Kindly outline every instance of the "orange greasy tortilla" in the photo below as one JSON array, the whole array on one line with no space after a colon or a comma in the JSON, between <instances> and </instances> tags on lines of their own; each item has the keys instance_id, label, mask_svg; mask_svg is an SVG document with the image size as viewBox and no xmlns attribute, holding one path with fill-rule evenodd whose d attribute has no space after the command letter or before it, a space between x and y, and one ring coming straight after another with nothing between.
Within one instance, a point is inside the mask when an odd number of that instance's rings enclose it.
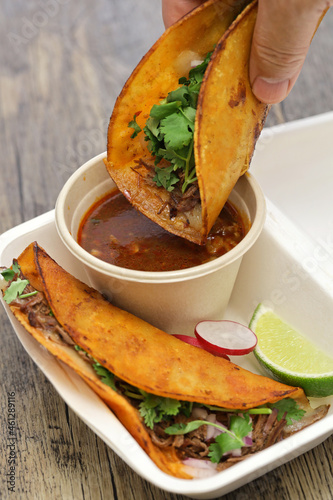
<instances>
[{"instance_id":1,"label":"orange greasy tortilla","mask_svg":"<svg viewBox=\"0 0 333 500\"><path fill-rule=\"evenodd\" d=\"M135 316L112 305L98 292L75 278L62 268L42 249L36 244L31 244L21 255L18 260L24 275L32 283L40 285L56 318L74 341L113 373L127 382L148 392L165 397L210 404L228 408L247 409L269 402L274 402L284 397L297 394L298 389L277 382L263 376L254 374L224 359L192 346L160 330ZM32 254L39 278L37 281L34 267L30 261Z\"/></svg>"},{"instance_id":2,"label":"orange greasy tortilla","mask_svg":"<svg viewBox=\"0 0 333 500\"><path fill-rule=\"evenodd\" d=\"M92 355L100 363L120 378L135 386L157 395L188 401L193 401L230 408L245 409L269 402L274 402L287 397L299 398L305 395L301 389L285 385L260 375L256 375L227 361L183 342L136 317L113 306L98 292L75 278L58 265L37 243L31 243L17 259L23 274L33 286L44 293L54 315L76 344ZM60 345L45 337L40 330L31 326L25 313L17 307L10 305L12 312L31 335L55 356L77 372L110 408L149 456L161 470L177 477L191 478L173 450L162 450L153 444L139 414L124 397L102 383L90 366L72 348Z\"/></svg>"},{"instance_id":3,"label":"orange greasy tortilla","mask_svg":"<svg viewBox=\"0 0 333 500\"><path fill-rule=\"evenodd\" d=\"M247 170L256 141L262 128L267 111L267 106L259 102L252 93L248 77L248 60L257 8L257 1L245 8L249 1L208 0L168 29L148 52L130 76L116 102L109 124L106 166L115 183L136 208L170 232L200 244L204 243L212 226L240 175ZM138 124L143 128L153 105L158 103L179 86L178 79L188 74L191 60L203 58L207 54L217 45L205 75L198 103L194 144L197 172L201 201L195 209L171 218L168 203L171 195L164 189L144 183L145 173L142 168L139 175L134 169L139 159L149 160L150 155L142 134L131 140L133 130L127 126L136 114ZM239 17L233 22L242 9Z\"/></svg>"},{"instance_id":4,"label":"orange greasy tortilla","mask_svg":"<svg viewBox=\"0 0 333 500\"><path fill-rule=\"evenodd\" d=\"M91 366L81 358L81 356L73 349L56 343L46 338L38 329L31 326L26 315L18 307L9 306L16 317L28 332L42 345L52 354L58 359L74 370L108 406L131 434L138 443L161 470L176 477L190 479L191 477L177 456L175 450L163 450L154 445L144 425L137 410L121 395L114 391L100 380Z\"/></svg>"},{"instance_id":5,"label":"orange greasy tortilla","mask_svg":"<svg viewBox=\"0 0 333 500\"><path fill-rule=\"evenodd\" d=\"M201 196L203 228L208 232L211 228L240 176L248 170L256 144L264 124L268 110L268 106L258 101L252 92L249 77L249 63L252 37L257 16L257 1L245 8L219 42L212 56L211 63L207 68L199 96L195 126L195 161Z\"/></svg>"}]
</instances>

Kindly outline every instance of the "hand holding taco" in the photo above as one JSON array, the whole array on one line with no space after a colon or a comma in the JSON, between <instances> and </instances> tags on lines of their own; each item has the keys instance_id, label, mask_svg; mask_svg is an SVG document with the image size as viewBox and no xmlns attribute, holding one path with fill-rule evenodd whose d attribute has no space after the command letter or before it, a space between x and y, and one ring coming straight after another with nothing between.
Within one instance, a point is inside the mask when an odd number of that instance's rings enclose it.
<instances>
[{"instance_id":1,"label":"hand holding taco","mask_svg":"<svg viewBox=\"0 0 333 500\"><path fill-rule=\"evenodd\" d=\"M273 2L269 0L261 0L258 5L258 16L253 37L250 62L250 79L253 92L260 101L270 104L281 102L291 91L299 75L319 20L333 2L324 0L309 1L299 0L285 0L281 2ZM203 0L162 0L162 9L165 26L168 27L194 8L203 3Z\"/></svg>"},{"instance_id":2,"label":"hand holding taco","mask_svg":"<svg viewBox=\"0 0 333 500\"><path fill-rule=\"evenodd\" d=\"M109 123L106 167L117 186L135 207L167 230L198 244L204 244L208 234L238 179L248 169L256 141L262 128L267 112L267 106L259 102L252 93L248 75L248 64L252 36L257 13L257 1L249 5L247 0L231 4L226 0L209 0L169 28L144 57L125 85L117 101Z\"/></svg>"}]
</instances>

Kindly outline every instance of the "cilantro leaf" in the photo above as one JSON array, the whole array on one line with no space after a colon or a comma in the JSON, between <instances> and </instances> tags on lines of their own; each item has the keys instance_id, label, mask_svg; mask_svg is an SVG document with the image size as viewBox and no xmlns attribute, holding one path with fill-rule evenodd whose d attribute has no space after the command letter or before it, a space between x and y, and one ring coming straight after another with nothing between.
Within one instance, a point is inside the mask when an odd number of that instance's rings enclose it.
<instances>
[{"instance_id":1,"label":"cilantro leaf","mask_svg":"<svg viewBox=\"0 0 333 500\"><path fill-rule=\"evenodd\" d=\"M176 101L180 101L183 106L188 106L189 104L189 89L184 85L175 90L170 92L167 97L167 101L170 102Z\"/></svg>"},{"instance_id":2,"label":"cilantro leaf","mask_svg":"<svg viewBox=\"0 0 333 500\"><path fill-rule=\"evenodd\" d=\"M97 362L92 365L92 366L97 375L99 376L102 382L110 387L115 391L117 391L117 389L115 383L115 377L113 373L99 363Z\"/></svg>"},{"instance_id":3,"label":"cilantro leaf","mask_svg":"<svg viewBox=\"0 0 333 500\"><path fill-rule=\"evenodd\" d=\"M249 434L252 429L252 425L250 421L249 415L245 414L242 416L231 416L230 421L229 430L226 430L215 438L215 443L212 443L209 447L209 456L212 462L217 463L221 460L222 456L227 452L232 450L241 448L245 445L243 438Z\"/></svg>"},{"instance_id":4,"label":"cilantro leaf","mask_svg":"<svg viewBox=\"0 0 333 500\"><path fill-rule=\"evenodd\" d=\"M165 429L165 433L172 435L177 435L186 434L195 430L204 425L210 425L222 431L215 439L215 442L209 446L209 456L212 462L219 463L224 453L236 449L242 448L245 444L243 439L252 431L252 424L248 414L244 414L243 416L233 415L230 419L229 430L220 424L214 423L204 420L195 420L188 423L177 423L170 426Z\"/></svg>"},{"instance_id":5,"label":"cilantro leaf","mask_svg":"<svg viewBox=\"0 0 333 500\"><path fill-rule=\"evenodd\" d=\"M144 131L147 135L151 134L156 138L163 144L163 137L160 131L159 126L160 120L151 116L147 119L146 124L145 128L144 126Z\"/></svg>"},{"instance_id":6,"label":"cilantro leaf","mask_svg":"<svg viewBox=\"0 0 333 500\"><path fill-rule=\"evenodd\" d=\"M14 260L12 265L12 269L15 274L19 273L20 269L20 267L17 261L18 260Z\"/></svg>"},{"instance_id":7,"label":"cilantro leaf","mask_svg":"<svg viewBox=\"0 0 333 500\"><path fill-rule=\"evenodd\" d=\"M150 408L145 406L141 403L139 407L139 412L140 414L144 420L145 424L148 428L152 429L154 428L154 424L160 422L161 418L161 415L158 419L158 415L156 412L154 408Z\"/></svg>"},{"instance_id":8,"label":"cilantro leaf","mask_svg":"<svg viewBox=\"0 0 333 500\"><path fill-rule=\"evenodd\" d=\"M290 398L286 398L281 400L274 403L268 405L271 409L276 408L278 411L277 420L279 421L283 418L286 412L286 425L292 425L293 421L297 421L301 419L304 415L306 413L305 410L300 409L297 403L294 399Z\"/></svg>"},{"instance_id":9,"label":"cilantro leaf","mask_svg":"<svg viewBox=\"0 0 333 500\"><path fill-rule=\"evenodd\" d=\"M142 129L141 128L138 124L136 120L137 115L135 114L132 121L129 122L128 125L129 128L133 128L134 130L133 135L132 133L131 138L135 138Z\"/></svg>"},{"instance_id":10,"label":"cilantro leaf","mask_svg":"<svg viewBox=\"0 0 333 500\"><path fill-rule=\"evenodd\" d=\"M174 424L165 429L165 433L172 435L176 435L185 434L193 431L204 425L210 425L222 431L215 439L215 443L212 443L209 447L209 456L212 461L217 463L222 459L223 454L234 449L238 449L244 446L244 439L252 430L252 424L248 414L244 414L243 416L232 416L230 419L230 425L228 429L221 425L203 420L195 420L188 423L180 423Z\"/></svg>"},{"instance_id":11,"label":"cilantro leaf","mask_svg":"<svg viewBox=\"0 0 333 500\"><path fill-rule=\"evenodd\" d=\"M173 185L177 183L180 180L174 171L174 168L172 164L171 166L162 168L156 167L155 166L155 171L156 175L153 179L154 182L156 182L157 186L163 186L166 190L170 191L173 189Z\"/></svg>"},{"instance_id":12,"label":"cilantro leaf","mask_svg":"<svg viewBox=\"0 0 333 500\"><path fill-rule=\"evenodd\" d=\"M161 398L161 401L159 405L159 409L166 415L170 416L174 416L178 414L181 406L181 401L170 398Z\"/></svg>"},{"instance_id":13,"label":"cilantro leaf","mask_svg":"<svg viewBox=\"0 0 333 500\"><path fill-rule=\"evenodd\" d=\"M6 281L9 281L13 279L18 272L19 274L20 267L17 261L13 261L13 263L12 268L9 268L5 269L0 273Z\"/></svg>"},{"instance_id":14,"label":"cilantro leaf","mask_svg":"<svg viewBox=\"0 0 333 500\"><path fill-rule=\"evenodd\" d=\"M177 423L172 425L165 429L165 433L172 435L180 435L188 433L193 431L197 429L201 426L206 424L206 421L200 420L195 420L186 424L184 423Z\"/></svg>"},{"instance_id":15,"label":"cilantro leaf","mask_svg":"<svg viewBox=\"0 0 333 500\"><path fill-rule=\"evenodd\" d=\"M144 129L145 135L146 135L145 140L149 141L148 142L148 150L157 158L159 150L164 143L163 142L158 136L159 134L159 130L155 130L154 127L151 131L147 124ZM155 163L158 162L156 159Z\"/></svg>"},{"instance_id":16,"label":"cilantro leaf","mask_svg":"<svg viewBox=\"0 0 333 500\"><path fill-rule=\"evenodd\" d=\"M157 105L153 105L150 112L150 117L154 118L158 120L161 120L172 114L179 109L181 105L181 101L172 101L174 102L169 102L162 104Z\"/></svg>"},{"instance_id":17,"label":"cilantro leaf","mask_svg":"<svg viewBox=\"0 0 333 500\"><path fill-rule=\"evenodd\" d=\"M145 399L140 403L139 408L140 415L143 417L145 423L149 428L153 429L155 423L158 423L164 419L170 416L174 416L178 414L181 407L181 402L174 399L161 397L141 391Z\"/></svg>"},{"instance_id":18,"label":"cilantro leaf","mask_svg":"<svg viewBox=\"0 0 333 500\"><path fill-rule=\"evenodd\" d=\"M30 282L26 279L23 280L19 278L17 280L12 282L8 288L6 290L3 297L6 303L9 304L19 296L21 295L26 287L29 283Z\"/></svg>"},{"instance_id":19,"label":"cilantro leaf","mask_svg":"<svg viewBox=\"0 0 333 500\"><path fill-rule=\"evenodd\" d=\"M161 130L164 134L164 140L167 148L178 149L183 147L189 144L193 136L193 132L189 128L189 121L183 114L179 113L175 113L164 118L161 122L160 126Z\"/></svg>"},{"instance_id":20,"label":"cilantro leaf","mask_svg":"<svg viewBox=\"0 0 333 500\"><path fill-rule=\"evenodd\" d=\"M223 453L221 453L221 447L219 443L215 442L209 445L209 452L208 456L212 463L219 463L222 457Z\"/></svg>"},{"instance_id":21,"label":"cilantro leaf","mask_svg":"<svg viewBox=\"0 0 333 500\"><path fill-rule=\"evenodd\" d=\"M7 268L0 273L6 281L9 281L13 279L15 275L15 273L12 269L8 268Z\"/></svg>"},{"instance_id":22,"label":"cilantro leaf","mask_svg":"<svg viewBox=\"0 0 333 500\"><path fill-rule=\"evenodd\" d=\"M193 133L194 131L194 126L196 113L196 109L190 106L189 106L182 111L185 116L189 121L189 126L191 129Z\"/></svg>"},{"instance_id":23,"label":"cilantro leaf","mask_svg":"<svg viewBox=\"0 0 333 500\"><path fill-rule=\"evenodd\" d=\"M209 52L205 57L204 61L203 61L198 65L191 69L189 73L189 78L190 82L195 81L199 83L202 82L203 77L213 52Z\"/></svg>"},{"instance_id":24,"label":"cilantro leaf","mask_svg":"<svg viewBox=\"0 0 333 500\"><path fill-rule=\"evenodd\" d=\"M157 155L161 156L169 161L173 164L175 168L174 167L175 170L179 168L185 169L188 153L189 147L188 149L188 146L181 149L176 150L170 149L164 149L160 148Z\"/></svg>"},{"instance_id":25,"label":"cilantro leaf","mask_svg":"<svg viewBox=\"0 0 333 500\"><path fill-rule=\"evenodd\" d=\"M168 96L159 103L152 106L150 114L143 129L148 150L155 158L155 167L163 159L170 161L175 168L163 169L155 169L156 174L153 180L159 185L170 191L174 190L174 185L182 179L181 186L183 194L190 183L196 181L194 156L193 152L195 117L198 97L203 77L212 53L208 53L201 64L190 70L188 78L184 77L179 79L180 87L168 93ZM136 122L136 116L128 125L134 129L133 138L141 129ZM178 169L184 173L177 172Z\"/></svg>"}]
</instances>

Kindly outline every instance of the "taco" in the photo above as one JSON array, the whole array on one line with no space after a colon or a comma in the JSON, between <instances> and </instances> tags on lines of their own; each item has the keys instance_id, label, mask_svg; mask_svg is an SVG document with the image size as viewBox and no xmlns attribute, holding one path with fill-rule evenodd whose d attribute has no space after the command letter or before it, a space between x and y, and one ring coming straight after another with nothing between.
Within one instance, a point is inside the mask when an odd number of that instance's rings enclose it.
<instances>
[{"instance_id":1,"label":"taco","mask_svg":"<svg viewBox=\"0 0 333 500\"><path fill-rule=\"evenodd\" d=\"M240 368L231 362L185 343L130 314L115 307L96 291L75 278L58 265L41 247L34 243L26 248L10 269L3 269L2 274L7 281L3 297L16 317L31 335L50 352L80 375L108 406L161 470L176 477L189 478L196 476L201 466L210 463L213 472L223 469L295 431L321 418L327 413L328 407L323 406L315 410L311 409L301 389L288 386ZM222 434L227 437L227 444L223 442Z\"/></svg>"},{"instance_id":2,"label":"taco","mask_svg":"<svg viewBox=\"0 0 333 500\"><path fill-rule=\"evenodd\" d=\"M257 12L257 0L248 5L249 1L208 0L168 29L142 59L126 83L116 102L109 124L106 166L109 173L121 191L137 209L168 231L198 244L204 244L208 234L238 179L248 169L255 145L264 123L268 107L256 99L251 90L248 74L248 64L252 38Z\"/></svg>"}]
</instances>

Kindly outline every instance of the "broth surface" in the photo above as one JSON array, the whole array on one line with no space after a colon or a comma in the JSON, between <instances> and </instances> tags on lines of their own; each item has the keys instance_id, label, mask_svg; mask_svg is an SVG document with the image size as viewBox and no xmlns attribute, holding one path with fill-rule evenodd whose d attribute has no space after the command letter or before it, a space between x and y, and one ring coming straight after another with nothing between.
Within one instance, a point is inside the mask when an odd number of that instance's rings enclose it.
<instances>
[{"instance_id":1,"label":"broth surface","mask_svg":"<svg viewBox=\"0 0 333 500\"><path fill-rule=\"evenodd\" d=\"M227 202L221 212L208 237L206 245L200 246L168 232L136 210L118 190L113 190L91 207L86 214L81 222L78 234L78 243L89 253L102 260L121 267L144 271L165 271L178 270L196 266L217 258L233 248L242 240L246 233L246 227L243 219L231 203Z\"/></svg>"}]
</instances>

